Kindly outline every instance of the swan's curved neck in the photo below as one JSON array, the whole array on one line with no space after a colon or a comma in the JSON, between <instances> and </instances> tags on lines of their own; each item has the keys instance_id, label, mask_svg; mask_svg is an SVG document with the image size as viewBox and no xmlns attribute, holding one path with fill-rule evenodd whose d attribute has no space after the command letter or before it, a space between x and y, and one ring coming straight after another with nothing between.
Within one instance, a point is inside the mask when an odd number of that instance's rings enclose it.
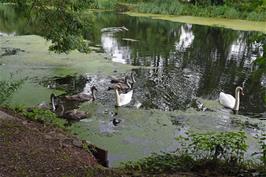
<instances>
[{"instance_id":1,"label":"swan's curved neck","mask_svg":"<svg viewBox=\"0 0 266 177\"><path fill-rule=\"evenodd\" d=\"M235 92L235 99L236 99L234 108L233 109L233 110L238 111L239 110L240 100L240 89L236 89Z\"/></svg>"},{"instance_id":2,"label":"swan's curved neck","mask_svg":"<svg viewBox=\"0 0 266 177\"><path fill-rule=\"evenodd\" d=\"M120 106L120 102L118 89L115 89L116 99L116 106Z\"/></svg>"}]
</instances>

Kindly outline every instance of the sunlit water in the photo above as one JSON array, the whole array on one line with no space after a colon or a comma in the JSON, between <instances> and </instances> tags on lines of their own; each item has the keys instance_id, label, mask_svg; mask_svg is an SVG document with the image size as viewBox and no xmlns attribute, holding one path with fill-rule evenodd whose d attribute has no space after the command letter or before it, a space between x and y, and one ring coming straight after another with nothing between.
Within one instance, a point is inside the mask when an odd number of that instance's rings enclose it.
<instances>
[{"instance_id":1,"label":"sunlit water","mask_svg":"<svg viewBox=\"0 0 266 177\"><path fill-rule=\"evenodd\" d=\"M257 72L254 62L257 58L262 56L264 52L262 48L251 36L258 33L229 30L222 28L210 27L157 20L152 20L148 18L132 17L110 13L96 13L97 24L89 38L96 47L100 46L100 51L107 54L107 59L117 63L128 64L142 67L131 70L136 74L137 81L134 87L134 96L130 105L120 108L115 108L115 96L113 91L107 91L110 80L110 76L89 73L85 75L77 74L65 77L59 76L56 65L52 63L48 68L32 68L26 71L20 68L14 67L16 62L19 62L19 57L9 56L0 56L0 63L6 63L0 66L1 73L7 77L8 73L18 72L29 79L15 94L9 101L13 104L23 104L32 105L41 100L49 97L50 93L55 91L70 94L89 91L91 86L95 84L98 89L96 103L85 103L80 105L80 109L91 112L91 117L72 124L70 128L73 133L109 151L109 157L110 166L116 166L121 162L138 159L154 152L166 151L167 152L176 150L178 144L175 138L180 135L184 135L187 131L197 132L242 130L246 131L251 142L265 130L266 107L264 97L266 90L266 76ZM243 86L246 95L241 100L239 115L235 115L232 111L225 109L218 103L217 99L220 91L224 91L233 95L236 86ZM0 39L7 36L30 34L34 34L34 28L25 30L21 24L16 25L6 18L7 14L0 13ZM208 108L213 111L199 111L193 106L196 99L201 101ZM129 30L111 31L100 32L103 28L124 26ZM112 124L113 117L122 120L118 127ZM249 153L257 149L256 144L250 143L250 149ZM133 104L142 103L141 109L137 109ZM4 47L0 46L1 54L4 53ZM131 72L118 75L123 77ZM38 52L32 54L34 59ZM31 60L22 63L29 64ZM115 68L113 74L117 76Z\"/></svg>"}]
</instances>

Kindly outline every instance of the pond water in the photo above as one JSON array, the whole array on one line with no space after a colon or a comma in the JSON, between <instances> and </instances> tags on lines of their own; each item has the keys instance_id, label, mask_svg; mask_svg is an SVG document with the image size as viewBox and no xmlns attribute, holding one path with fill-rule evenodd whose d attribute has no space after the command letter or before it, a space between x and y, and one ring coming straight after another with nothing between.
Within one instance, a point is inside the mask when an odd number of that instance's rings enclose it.
<instances>
[{"instance_id":1,"label":"pond water","mask_svg":"<svg viewBox=\"0 0 266 177\"><path fill-rule=\"evenodd\" d=\"M248 32L232 30L223 28L177 23L140 17L132 17L125 15L110 13L95 13L95 23L88 37L97 52L101 55L106 54L105 59L99 59L97 64L89 60L98 56L94 53L88 57L84 54L67 55L63 54L51 54L46 52L45 41L35 36L24 36L31 34L38 34L38 26L29 26L25 18L20 11L12 9L7 12L5 8L0 7L0 80L9 79L11 73L19 78L27 77L26 81L7 102L14 104L25 104L29 106L48 99L51 92L71 94L89 90L93 84L98 88L97 99L96 103L86 103L80 104L80 109L91 112L90 118L74 123L69 127L73 133L109 151L109 161L111 166L117 166L121 162L138 159L154 152L173 151L179 146L175 139L178 135L183 135L188 131L198 132L215 131L243 130L247 132L250 145L250 153L256 150L255 138L265 131L266 105L266 81L265 68L260 68L253 62L264 55L263 47L256 40L257 32ZM127 107L114 108L114 93L107 90L110 80L110 74L121 78L132 72L136 73L136 83L134 87L134 94L132 102ZM234 95L235 86L242 86L246 95L241 97L240 110L238 114L234 114L229 110L222 107L217 100L221 91ZM198 111L195 107L195 99L201 102L212 111ZM8 47L22 49L13 55L5 55ZM108 31L107 27L124 27L129 30ZM117 126L112 125L112 121L114 117L123 121ZM135 103L142 103L140 110L135 107ZM131 71L129 65L134 66Z\"/></svg>"}]
</instances>

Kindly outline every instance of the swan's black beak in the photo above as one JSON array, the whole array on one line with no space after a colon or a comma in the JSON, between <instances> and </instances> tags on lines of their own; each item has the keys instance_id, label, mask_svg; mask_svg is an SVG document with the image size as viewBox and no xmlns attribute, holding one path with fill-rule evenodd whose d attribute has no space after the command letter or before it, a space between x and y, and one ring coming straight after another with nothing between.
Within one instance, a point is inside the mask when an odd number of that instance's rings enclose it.
<instances>
[{"instance_id":1,"label":"swan's black beak","mask_svg":"<svg viewBox=\"0 0 266 177\"><path fill-rule=\"evenodd\" d=\"M242 91L241 90L241 95L244 96L244 92Z\"/></svg>"}]
</instances>

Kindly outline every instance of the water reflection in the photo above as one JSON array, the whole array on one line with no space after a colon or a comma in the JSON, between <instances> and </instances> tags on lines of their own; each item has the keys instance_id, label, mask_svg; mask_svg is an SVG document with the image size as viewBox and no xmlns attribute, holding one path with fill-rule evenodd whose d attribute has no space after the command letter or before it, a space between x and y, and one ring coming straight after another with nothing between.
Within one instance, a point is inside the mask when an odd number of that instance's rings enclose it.
<instances>
[{"instance_id":1,"label":"water reflection","mask_svg":"<svg viewBox=\"0 0 266 177\"><path fill-rule=\"evenodd\" d=\"M112 61L121 63L126 64L128 63L129 64L131 63L130 58L130 48L127 46L119 46L119 44L115 37L113 33L103 33L101 37L102 46L105 52L111 56L112 60Z\"/></svg>"},{"instance_id":2,"label":"water reflection","mask_svg":"<svg viewBox=\"0 0 266 177\"><path fill-rule=\"evenodd\" d=\"M188 24L185 24L181 26L181 29L180 38L178 42L176 42L176 49L180 51L182 50L186 50L184 49L189 48L193 41L195 36L193 34L192 29L192 25Z\"/></svg>"},{"instance_id":3,"label":"water reflection","mask_svg":"<svg viewBox=\"0 0 266 177\"><path fill-rule=\"evenodd\" d=\"M259 78L254 79L253 74L256 69L254 61L263 56L263 48L261 43L256 41L253 37L255 33L229 30L227 29L186 24L173 23L159 20L151 20L147 18L137 18L120 15L109 14L108 17L102 14L97 16L102 23L99 27L116 26L126 26L129 30L125 32L111 33L102 33L100 43L106 53L110 55L113 61L135 65L156 67L149 70L135 70L138 74L139 84L135 87L142 93L139 97L144 103L144 108L158 108L164 110L168 110L185 109L190 106L192 100L196 97L201 97L211 99L216 99L220 91L224 91L233 95L236 86L243 86L247 96L241 100L241 106L242 114L259 113L263 113L266 109L266 105L263 100L264 92L260 85L253 85L261 79ZM122 38L129 38L137 40L139 42L126 42Z\"/></svg>"}]
</instances>

